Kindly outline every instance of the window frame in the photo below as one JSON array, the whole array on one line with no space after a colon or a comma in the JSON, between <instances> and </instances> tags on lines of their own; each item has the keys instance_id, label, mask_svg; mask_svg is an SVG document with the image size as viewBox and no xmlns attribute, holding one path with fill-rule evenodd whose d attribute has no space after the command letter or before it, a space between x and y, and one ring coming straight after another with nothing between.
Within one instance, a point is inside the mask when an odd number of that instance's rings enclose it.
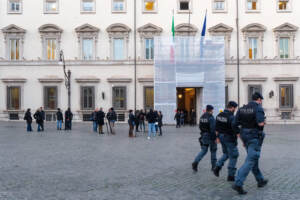
<instances>
[{"instance_id":1,"label":"window frame","mask_svg":"<svg viewBox=\"0 0 300 200\"><path fill-rule=\"evenodd\" d=\"M22 106L21 104L22 100L21 97L22 99L21 92L21 86L16 85L13 85L5 87L7 88L6 91L6 101L7 99L6 106L7 110L21 110ZM19 108L17 109L12 107L11 96L11 89L13 88L18 88L19 92L18 90L18 95L19 99L18 100Z\"/></svg>"},{"instance_id":2,"label":"window frame","mask_svg":"<svg viewBox=\"0 0 300 200\"><path fill-rule=\"evenodd\" d=\"M152 37L145 37L144 40L144 59L147 60L154 60L154 53L155 49L154 51L155 46L154 45L154 38ZM153 44L152 48L151 49L151 45L149 49L150 49L149 53L150 51L150 58L147 58L147 40L152 40L153 42L150 44ZM153 52L150 50L153 49Z\"/></svg>"},{"instance_id":3,"label":"window frame","mask_svg":"<svg viewBox=\"0 0 300 200\"><path fill-rule=\"evenodd\" d=\"M248 102L251 102L252 100L253 91L252 94L250 90L252 88L254 88L254 92L257 91L256 89L258 89L258 92L261 94L262 94L262 89L263 89L261 84L248 84L247 88L248 86Z\"/></svg>"},{"instance_id":4,"label":"window frame","mask_svg":"<svg viewBox=\"0 0 300 200\"><path fill-rule=\"evenodd\" d=\"M227 0L222 1L216 0L212 0L212 13L227 13L228 12L227 9ZM218 2L224 2L224 9L220 10L222 9L215 9L215 3Z\"/></svg>"},{"instance_id":5,"label":"window frame","mask_svg":"<svg viewBox=\"0 0 300 200\"><path fill-rule=\"evenodd\" d=\"M43 88L43 92L44 106L45 110L56 110L58 107L58 87L56 86L44 86ZM55 89L55 104L54 108L51 108L47 105L49 105L49 98L48 89L50 89L53 88Z\"/></svg>"},{"instance_id":6,"label":"window frame","mask_svg":"<svg viewBox=\"0 0 300 200\"><path fill-rule=\"evenodd\" d=\"M246 13L260 13L260 9L261 11L260 6L260 0L250 0L245 0L245 7ZM253 4L253 1L257 2L256 3L256 9L255 10L253 9L249 9L248 7L248 3L251 1Z\"/></svg>"},{"instance_id":7,"label":"window frame","mask_svg":"<svg viewBox=\"0 0 300 200\"><path fill-rule=\"evenodd\" d=\"M177 13L179 13L180 15L180 13L184 14L188 13L192 13L193 9L192 2L192 0L177 0ZM189 9L187 10L181 10L180 7L180 3L182 2L188 2L189 4Z\"/></svg>"},{"instance_id":8,"label":"window frame","mask_svg":"<svg viewBox=\"0 0 300 200\"><path fill-rule=\"evenodd\" d=\"M7 13L10 14L22 14L23 10L23 1L21 0L7 0ZM19 11L12 11L11 8L11 3L19 3Z\"/></svg>"},{"instance_id":9,"label":"window frame","mask_svg":"<svg viewBox=\"0 0 300 200\"><path fill-rule=\"evenodd\" d=\"M21 46L20 42L21 44L21 39L19 38L11 37L13 38L9 38L8 43L9 43L8 46L8 50L9 52L8 57L10 61L20 61L21 59L21 50L20 52L21 48ZM17 57L16 54L17 53L16 48L14 52L15 54L15 59L12 59L11 53L12 51L12 42L11 42L12 40L17 41L18 41L18 47L19 55L17 60L16 57Z\"/></svg>"},{"instance_id":10,"label":"window frame","mask_svg":"<svg viewBox=\"0 0 300 200\"><path fill-rule=\"evenodd\" d=\"M115 38L113 38L113 46L112 44L113 48L113 60L118 61L126 60L125 49L125 44L126 46L125 42L125 38L123 37L124 38L120 37L119 38L117 37ZM121 59L116 59L115 49L116 51L115 44L115 40L122 40L123 42L123 58Z\"/></svg>"},{"instance_id":11,"label":"window frame","mask_svg":"<svg viewBox=\"0 0 300 200\"><path fill-rule=\"evenodd\" d=\"M276 0L276 9L278 13L292 12L292 0L286 0L288 1L282 0ZM287 9L279 9L279 4L281 1L286 2L287 2Z\"/></svg>"},{"instance_id":12,"label":"window frame","mask_svg":"<svg viewBox=\"0 0 300 200\"><path fill-rule=\"evenodd\" d=\"M290 109L294 108L294 85L292 84L279 84L279 108L282 109ZM290 89L289 104L291 105L286 106L282 106L282 102L281 89L284 88L288 88Z\"/></svg>"},{"instance_id":13,"label":"window frame","mask_svg":"<svg viewBox=\"0 0 300 200\"><path fill-rule=\"evenodd\" d=\"M251 36L247 38L248 40L248 59L253 60L257 60L259 56L259 37L251 37ZM252 54L250 58L250 48L254 43L253 44L254 38L256 41L256 56L254 59L254 51L252 46L251 50L252 48ZM251 40L252 42L250 42Z\"/></svg>"},{"instance_id":14,"label":"window frame","mask_svg":"<svg viewBox=\"0 0 300 200\"><path fill-rule=\"evenodd\" d=\"M158 5L158 0L142 0L142 9L143 13L157 13L158 11L158 7L157 3ZM154 2L154 9L152 10L146 10L145 7L145 3L148 2Z\"/></svg>"},{"instance_id":15,"label":"window frame","mask_svg":"<svg viewBox=\"0 0 300 200\"><path fill-rule=\"evenodd\" d=\"M59 0L44 0L44 14L59 14L59 6L60 8L59 4ZM47 10L47 2L55 2L57 6L56 10L55 11L51 11Z\"/></svg>"},{"instance_id":16,"label":"window frame","mask_svg":"<svg viewBox=\"0 0 300 200\"><path fill-rule=\"evenodd\" d=\"M81 5L80 6L82 15L83 14L91 14L96 13L96 0L80 0ZM89 1L93 3L93 9L91 11L85 10L84 9L84 2L88 2Z\"/></svg>"},{"instance_id":17,"label":"window frame","mask_svg":"<svg viewBox=\"0 0 300 200\"><path fill-rule=\"evenodd\" d=\"M95 90L95 86L87 86L89 85L84 86L86 85L82 86L84 85L80 86L80 106L81 110L93 110L95 109L96 95ZM92 89L92 107L86 106L88 107L84 107L84 89ZM89 102L86 103L89 104ZM89 97L88 95L87 98ZM89 101L88 99L87 101Z\"/></svg>"},{"instance_id":18,"label":"window frame","mask_svg":"<svg viewBox=\"0 0 300 200\"><path fill-rule=\"evenodd\" d=\"M95 58L95 51L94 53L95 49L94 45L95 47L95 42L93 38L89 37L82 37L82 42L81 49L82 55L81 59L85 61L87 61L94 60ZM90 40L92 43L92 53L91 58L87 59L85 59L84 52L84 41L86 40Z\"/></svg>"},{"instance_id":19,"label":"window frame","mask_svg":"<svg viewBox=\"0 0 300 200\"><path fill-rule=\"evenodd\" d=\"M126 110L127 108L127 87L125 86L113 86L112 89L112 105L115 109L116 110ZM120 89L124 90L124 106L122 107L117 106L115 102L116 102L115 88L116 89Z\"/></svg>"},{"instance_id":20,"label":"window frame","mask_svg":"<svg viewBox=\"0 0 300 200\"><path fill-rule=\"evenodd\" d=\"M127 11L127 0L123 0L124 4L124 9L122 10L114 10L114 2L117 1L122 1L120 0L112 0L111 3L112 1L111 6L111 12L114 13L126 13Z\"/></svg>"},{"instance_id":21,"label":"window frame","mask_svg":"<svg viewBox=\"0 0 300 200\"><path fill-rule=\"evenodd\" d=\"M290 59L291 57L291 53L290 38L288 37L279 37L278 48L278 55L279 59L286 59ZM281 47L280 49L281 45L280 44L282 39L287 39L288 41L288 47L287 52L288 50L287 54L288 52L288 57L286 58L285 56L285 52L284 50L283 54L283 58L281 58ZM285 51L286 50L285 48L284 48Z\"/></svg>"},{"instance_id":22,"label":"window frame","mask_svg":"<svg viewBox=\"0 0 300 200\"><path fill-rule=\"evenodd\" d=\"M58 39L56 38L50 37L46 37L45 39L44 52L45 56L44 54L44 59L48 61L54 61L58 60L59 56L59 48ZM54 59L50 58L49 60L48 56L48 40L55 41L55 57ZM51 55L50 57L52 57Z\"/></svg>"},{"instance_id":23,"label":"window frame","mask_svg":"<svg viewBox=\"0 0 300 200\"><path fill-rule=\"evenodd\" d=\"M144 109L144 110L148 110L152 108L153 110L154 108L154 86L144 86L144 88L143 86L144 90L143 94L144 92L143 98L144 96L144 107L143 105ZM146 95L146 90L148 89L152 89L153 91L153 107L148 107L146 104L146 98L147 100Z\"/></svg>"}]
</instances>

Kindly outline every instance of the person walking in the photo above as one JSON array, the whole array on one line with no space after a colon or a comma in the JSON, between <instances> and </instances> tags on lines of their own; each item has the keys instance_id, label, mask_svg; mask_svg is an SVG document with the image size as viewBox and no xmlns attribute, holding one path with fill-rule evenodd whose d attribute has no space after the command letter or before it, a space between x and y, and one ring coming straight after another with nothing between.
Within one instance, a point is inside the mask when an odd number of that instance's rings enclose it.
<instances>
[{"instance_id":1,"label":"person walking","mask_svg":"<svg viewBox=\"0 0 300 200\"><path fill-rule=\"evenodd\" d=\"M97 133L98 126L97 121L97 115L98 109L96 108L91 114L91 120L93 123L93 131Z\"/></svg>"},{"instance_id":2,"label":"person walking","mask_svg":"<svg viewBox=\"0 0 300 200\"><path fill-rule=\"evenodd\" d=\"M72 130L72 125L73 113L72 113L70 108L68 108L65 112L65 130Z\"/></svg>"},{"instance_id":3,"label":"person walking","mask_svg":"<svg viewBox=\"0 0 300 200\"><path fill-rule=\"evenodd\" d=\"M32 122L31 109L30 108L28 109L27 110L24 116L24 120L26 120L27 128L27 132L32 132Z\"/></svg>"},{"instance_id":4,"label":"person walking","mask_svg":"<svg viewBox=\"0 0 300 200\"><path fill-rule=\"evenodd\" d=\"M235 128L233 128L234 117L234 113L237 107L237 103L233 101L230 101L224 111L218 114L216 118L216 130L217 136L221 142L223 154L222 156L217 162L213 172L214 172L215 176L219 177L219 173L223 166L226 161L229 157L228 172L227 182L228 181L234 181L235 179L236 167L237 161L239 154L237 144L238 146L237 139L237 134L239 133L239 129Z\"/></svg>"},{"instance_id":5,"label":"person walking","mask_svg":"<svg viewBox=\"0 0 300 200\"><path fill-rule=\"evenodd\" d=\"M97 112L97 118L96 116L97 120L97 122L99 129L98 127L99 134L104 134L103 129L104 123L105 113L103 112L103 108L99 108L101 109Z\"/></svg>"},{"instance_id":6,"label":"person walking","mask_svg":"<svg viewBox=\"0 0 300 200\"><path fill-rule=\"evenodd\" d=\"M178 109L174 117L174 120L176 120L176 128L180 128L180 112Z\"/></svg>"},{"instance_id":7,"label":"person walking","mask_svg":"<svg viewBox=\"0 0 300 200\"><path fill-rule=\"evenodd\" d=\"M37 110L34 115L33 114L35 121L36 119L37 126L37 130L38 132L42 131L41 126L42 128L43 118L42 114L40 110L41 109L37 109Z\"/></svg>"},{"instance_id":8,"label":"person walking","mask_svg":"<svg viewBox=\"0 0 300 200\"><path fill-rule=\"evenodd\" d=\"M233 184L232 189L243 195L247 193L243 188L244 182L251 170L257 182L257 187L261 188L267 185L268 181L262 174L259 168L259 160L262 146L265 135L263 131L265 124L265 114L261 104L262 104L263 97L260 93L256 92L252 96L253 101L242 107L238 111L234 123L235 127L241 126L241 138L247 151L247 156L245 161L238 171L235 179L235 183Z\"/></svg>"},{"instance_id":9,"label":"person walking","mask_svg":"<svg viewBox=\"0 0 300 200\"><path fill-rule=\"evenodd\" d=\"M163 119L163 116L161 110L160 112L159 110L157 119L158 121L159 135L160 136L162 136L162 131L163 121L162 123Z\"/></svg>"},{"instance_id":10,"label":"person walking","mask_svg":"<svg viewBox=\"0 0 300 200\"><path fill-rule=\"evenodd\" d=\"M156 116L153 110L151 108L150 111L147 113L146 118L148 122L148 135L147 139L150 140L151 138L152 133L153 133L153 137L157 136L156 135L155 126Z\"/></svg>"},{"instance_id":11,"label":"person walking","mask_svg":"<svg viewBox=\"0 0 300 200\"><path fill-rule=\"evenodd\" d=\"M42 117L42 119L40 123L41 127L41 131L44 131L44 123L45 117L45 113L42 106L41 108L40 106L40 113Z\"/></svg>"},{"instance_id":12,"label":"person walking","mask_svg":"<svg viewBox=\"0 0 300 200\"><path fill-rule=\"evenodd\" d=\"M117 119L117 116L115 112L113 107L111 108L110 108L108 113L107 113L106 117L108 121L111 133L114 135L115 135L115 123Z\"/></svg>"},{"instance_id":13,"label":"person walking","mask_svg":"<svg viewBox=\"0 0 300 200\"><path fill-rule=\"evenodd\" d=\"M144 111L142 110L141 110L138 117L139 118L139 122L140 130L144 132L145 132L145 115L146 115Z\"/></svg>"},{"instance_id":14,"label":"person walking","mask_svg":"<svg viewBox=\"0 0 300 200\"><path fill-rule=\"evenodd\" d=\"M209 148L210 148L211 156L211 160L212 170L215 168L217 159L216 157L217 145L216 141L215 124L215 120L213 116L213 106L207 104L206 108L206 112L201 116L199 124L199 127L201 131L201 136L199 140L201 146L201 150L197 156L192 164L192 168L196 173L198 170L198 164L206 154L207 153Z\"/></svg>"},{"instance_id":15,"label":"person walking","mask_svg":"<svg viewBox=\"0 0 300 200\"><path fill-rule=\"evenodd\" d=\"M62 130L63 116L62 112L61 112L60 108L58 108L56 113L57 125L57 130Z\"/></svg>"},{"instance_id":16,"label":"person walking","mask_svg":"<svg viewBox=\"0 0 300 200\"><path fill-rule=\"evenodd\" d=\"M129 110L129 117L128 121L129 127L129 137L134 137L133 133L134 129L135 121L135 117L133 113L133 110Z\"/></svg>"}]
</instances>

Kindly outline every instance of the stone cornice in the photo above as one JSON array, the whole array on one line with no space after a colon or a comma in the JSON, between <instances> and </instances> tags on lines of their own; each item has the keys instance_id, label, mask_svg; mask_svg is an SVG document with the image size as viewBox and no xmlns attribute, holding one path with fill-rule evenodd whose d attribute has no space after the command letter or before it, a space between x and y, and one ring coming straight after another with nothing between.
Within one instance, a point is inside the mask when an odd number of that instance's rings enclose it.
<instances>
[{"instance_id":1,"label":"stone cornice","mask_svg":"<svg viewBox=\"0 0 300 200\"><path fill-rule=\"evenodd\" d=\"M244 81L267 81L268 78L266 77L253 76L249 77L251 76L247 77L243 77L241 78L243 82Z\"/></svg>"},{"instance_id":2,"label":"stone cornice","mask_svg":"<svg viewBox=\"0 0 300 200\"><path fill-rule=\"evenodd\" d=\"M79 78L75 78L76 82L79 83L99 83L100 81L100 79L95 77L83 77Z\"/></svg>"},{"instance_id":3,"label":"stone cornice","mask_svg":"<svg viewBox=\"0 0 300 200\"><path fill-rule=\"evenodd\" d=\"M2 80L2 82L7 83L24 83L28 80L24 78L4 78L0 80Z\"/></svg>"},{"instance_id":4,"label":"stone cornice","mask_svg":"<svg viewBox=\"0 0 300 200\"><path fill-rule=\"evenodd\" d=\"M38 82L45 83L59 83L63 82L64 79L60 78L42 78L38 79L40 81Z\"/></svg>"},{"instance_id":5,"label":"stone cornice","mask_svg":"<svg viewBox=\"0 0 300 200\"><path fill-rule=\"evenodd\" d=\"M225 80L227 82L233 82L234 78L232 77L226 77Z\"/></svg>"},{"instance_id":6,"label":"stone cornice","mask_svg":"<svg viewBox=\"0 0 300 200\"><path fill-rule=\"evenodd\" d=\"M108 78L107 81L111 83L128 83L132 82L132 79L130 78L112 77L113 78Z\"/></svg>"},{"instance_id":7,"label":"stone cornice","mask_svg":"<svg viewBox=\"0 0 300 200\"><path fill-rule=\"evenodd\" d=\"M138 78L138 82L142 82L140 83L147 82L152 82L153 84L154 80L153 78Z\"/></svg>"},{"instance_id":8,"label":"stone cornice","mask_svg":"<svg viewBox=\"0 0 300 200\"><path fill-rule=\"evenodd\" d=\"M299 79L299 77L274 77L273 80L276 81L298 81Z\"/></svg>"}]
</instances>

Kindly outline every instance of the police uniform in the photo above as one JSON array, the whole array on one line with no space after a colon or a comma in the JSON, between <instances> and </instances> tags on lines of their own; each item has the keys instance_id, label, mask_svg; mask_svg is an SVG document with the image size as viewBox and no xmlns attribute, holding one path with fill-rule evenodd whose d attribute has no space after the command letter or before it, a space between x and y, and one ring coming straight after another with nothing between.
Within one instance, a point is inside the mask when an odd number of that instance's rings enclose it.
<instances>
[{"instance_id":1,"label":"police uniform","mask_svg":"<svg viewBox=\"0 0 300 200\"><path fill-rule=\"evenodd\" d=\"M236 172L236 165L239 154L237 146L237 135L236 135L239 131L238 129L234 130L233 127L234 117L234 113L226 109L222 112L216 117L216 131L218 132L218 136L220 140L222 147L223 154L216 164L216 168L214 170L214 174L219 177L219 172L222 168L226 160L229 158L228 171L228 181L234 181L234 177ZM236 103L231 102L234 106L232 107L237 107Z\"/></svg>"},{"instance_id":2,"label":"police uniform","mask_svg":"<svg viewBox=\"0 0 300 200\"><path fill-rule=\"evenodd\" d=\"M245 161L238 171L233 188L235 190L240 194L246 194L247 192L243 190L242 185L243 187L244 181L251 170L255 178L258 183L258 187L262 187L267 184L267 180L265 180L259 168L259 160L262 146L265 135L263 131L263 127L258 125L259 124L265 122L265 115L264 110L261 105L254 101L253 101L246 105L241 108L238 111L235 119L234 126L241 126L241 138L247 151L247 156ZM260 93L254 93L253 100L257 100L258 98L263 99Z\"/></svg>"},{"instance_id":3,"label":"police uniform","mask_svg":"<svg viewBox=\"0 0 300 200\"><path fill-rule=\"evenodd\" d=\"M217 158L216 157L217 145L215 141L216 140L215 125L215 120L213 116L213 115L208 112L205 112L200 118L199 127L201 131L201 136L199 140L201 146L201 150L197 156L196 157L192 165L194 171L197 171L197 168L198 164L206 154L208 152L208 148L210 148L211 156L211 161L212 169L214 169L216 165ZM208 105L206 110L213 110L213 106Z\"/></svg>"}]
</instances>

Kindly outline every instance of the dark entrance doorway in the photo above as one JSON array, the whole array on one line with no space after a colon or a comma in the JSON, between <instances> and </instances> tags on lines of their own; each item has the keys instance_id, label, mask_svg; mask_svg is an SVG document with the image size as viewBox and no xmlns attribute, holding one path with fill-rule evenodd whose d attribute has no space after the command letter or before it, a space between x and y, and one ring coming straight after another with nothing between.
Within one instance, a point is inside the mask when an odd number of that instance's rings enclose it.
<instances>
[{"instance_id":1,"label":"dark entrance doorway","mask_svg":"<svg viewBox=\"0 0 300 200\"><path fill-rule=\"evenodd\" d=\"M177 109L184 111L185 115L185 122L187 123L191 122L191 118L190 114L192 110L195 110L197 113L196 108L196 88L177 88Z\"/></svg>"}]
</instances>

